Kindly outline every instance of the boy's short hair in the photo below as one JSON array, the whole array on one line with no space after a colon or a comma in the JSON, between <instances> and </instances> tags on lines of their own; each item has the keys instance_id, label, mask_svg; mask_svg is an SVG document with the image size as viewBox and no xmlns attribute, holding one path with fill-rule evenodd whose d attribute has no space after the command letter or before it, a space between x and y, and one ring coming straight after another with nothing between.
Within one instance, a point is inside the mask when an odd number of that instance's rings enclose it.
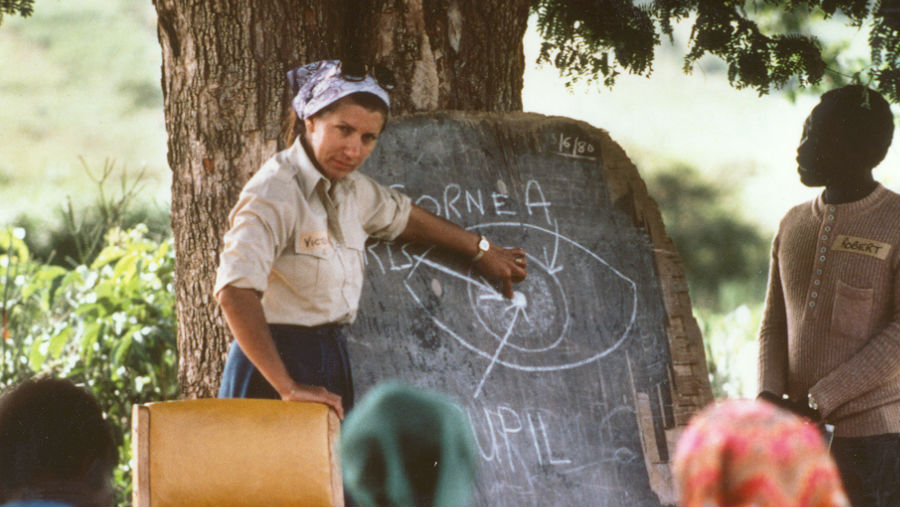
<instances>
[{"instance_id":1,"label":"boy's short hair","mask_svg":"<svg viewBox=\"0 0 900 507\"><path fill-rule=\"evenodd\" d=\"M861 85L849 85L823 93L819 106L835 119L840 139L834 140L844 145L860 167L871 169L878 165L885 157L892 140L894 128L894 119L888 102L877 92Z\"/></svg>"},{"instance_id":2,"label":"boy's short hair","mask_svg":"<svg viewBox=\"0 0 900 507\"><path fill-rule=\"evenodd\" d=\"M112 503L110 483L118 452L109 426L103 417L101 408L93 396L67 380L55 379L28 380L0 398L0 503L16 500L43 499L86 505Z\"/></svg>"}]
</instances>

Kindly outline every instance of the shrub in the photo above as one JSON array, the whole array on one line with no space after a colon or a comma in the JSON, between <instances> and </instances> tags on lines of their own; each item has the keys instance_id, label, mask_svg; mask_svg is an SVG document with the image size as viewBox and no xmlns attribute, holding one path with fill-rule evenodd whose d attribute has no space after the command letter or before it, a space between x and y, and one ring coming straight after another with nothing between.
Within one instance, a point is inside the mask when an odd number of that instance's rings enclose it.
<instances>
[{"instance_id":1,"label":"shrub","mask_svg":"<svg viewBox=\"0 0 900 507\"><path fill-rule=\"evenodd\" d=\"M174 256L171 238L159 242L146 238L146 227L138 226L128 232L114 227L106 236L104 247L90 265L79 265L71 270L34 261L24 241L25 233L22 229L0 229L0 310L3 326L0 341L0 385L4 390L32 376L43 375L68 378L86 387L97 397L107 417L117 430L121 461L116 473L117 503L127 503L130 499L130 413L132 404L173 398L178 395L173 282Z\"/></svg>"}]
</instances>

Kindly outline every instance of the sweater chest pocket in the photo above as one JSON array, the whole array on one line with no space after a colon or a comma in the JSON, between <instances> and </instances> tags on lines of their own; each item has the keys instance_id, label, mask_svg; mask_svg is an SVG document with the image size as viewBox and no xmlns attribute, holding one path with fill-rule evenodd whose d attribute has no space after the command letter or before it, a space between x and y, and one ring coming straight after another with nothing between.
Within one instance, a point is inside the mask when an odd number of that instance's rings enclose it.
<instances>
[{"instance_id":1,"label":"sweater chest pocket","mask_svg":"<svg viewBox=\"0 0 900 507\"><path fill-rule=\"evenodd\" d=\"M865 340L869 338L873 306L873 288L857 288L838 280L832 313L831 326L833 333L852 339Z\"/></svg>"}]
</instances>

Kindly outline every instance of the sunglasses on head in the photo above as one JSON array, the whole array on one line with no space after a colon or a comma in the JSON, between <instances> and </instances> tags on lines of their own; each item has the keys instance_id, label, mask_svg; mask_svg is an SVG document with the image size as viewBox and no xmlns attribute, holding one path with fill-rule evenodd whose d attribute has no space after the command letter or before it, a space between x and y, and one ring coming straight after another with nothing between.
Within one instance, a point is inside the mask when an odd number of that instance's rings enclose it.
<instances>
[{"instance_id":1,"label":"sunglasses on head","mask_svg":"<svg viewBox=\"0 0 900 507\"><path fill-rule=\"evenodd\" d=\"M370 68L365 64L359 61L340 61L340 77L345 80L355 82L363 81L369 74L383 88L387 91L392 91L396 86L396 81L392 72L385 65L377 64Z\"/></svg>"}]
</instances>

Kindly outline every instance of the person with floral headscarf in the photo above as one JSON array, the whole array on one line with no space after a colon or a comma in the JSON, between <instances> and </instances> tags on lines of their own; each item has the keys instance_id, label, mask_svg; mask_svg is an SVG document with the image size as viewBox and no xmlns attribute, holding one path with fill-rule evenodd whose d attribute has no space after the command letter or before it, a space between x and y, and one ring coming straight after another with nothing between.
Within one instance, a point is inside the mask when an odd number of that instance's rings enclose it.
<instances>
[{"instance_id":1,"label":"person with floral headscarf","mask_svg":"<svg viewBox=\"0 0 900 507\"><path fill-rule=\"evenodd\" d=\"M733 400L708 407L694 416L678 442L673 462L675 483L679 493L681 507L739 506L772 507L848 507L849 502L843 490L838 470L827 450L820 431L814 423L765 401Z\"/></svg>"},{"instance_id":2,"label":"person with floral headscarf","mask_svg":"<svg viewBox=\"0 0 900 507\"><path fill-rule=\"evenodd\" d=\"M481 237L412 204L409 197L355 171L374 149L387 121L390 104L388 92L393 86L391 75L376 68L371 74L364 68L334 59L308 64L287 73L292 92L291 113L295 121L287 134L290 147L271 158L246 184L231 214L217 273L215 294L235 339L228 356L218 396L224 397L272 398L326 403L341 416L352 407L354 394L350 366L342 328L355 319L363 280L364 245L367 238L420 242L441 247L471 259L477 271L502 285L503 294L512 298L512 283L525 279L527 264L523 250L502 248Z\"/></svg>"}]
</instances>

